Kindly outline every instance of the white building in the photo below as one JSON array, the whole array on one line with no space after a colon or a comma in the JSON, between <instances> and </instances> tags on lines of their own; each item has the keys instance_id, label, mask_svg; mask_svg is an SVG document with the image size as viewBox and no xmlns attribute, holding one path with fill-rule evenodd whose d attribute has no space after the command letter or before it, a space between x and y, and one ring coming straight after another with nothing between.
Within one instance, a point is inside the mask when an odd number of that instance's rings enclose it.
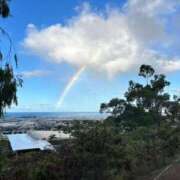
<instances>
[{"instance_id":1,"label":"white building","mask_svg":"<svg viewBox=\"0 0 180 180\"><path fill-rule=\"evenodd\" d=\"M8 141L9 139L10 145L11 147L14 152L22 151L33 150L54 150L54 148L48 141L44 140L36 139L27 134L9 134L8 136L7 134Z\"/></svg>"}]
</instances>

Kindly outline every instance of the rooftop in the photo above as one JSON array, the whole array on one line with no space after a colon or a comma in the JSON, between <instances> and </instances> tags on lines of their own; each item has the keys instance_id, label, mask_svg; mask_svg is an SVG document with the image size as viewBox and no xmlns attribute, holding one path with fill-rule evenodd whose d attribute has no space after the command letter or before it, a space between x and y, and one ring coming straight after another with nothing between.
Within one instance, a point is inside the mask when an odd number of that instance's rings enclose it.
<instances>
[{"instance_id":1,"label":"rooftop","mask_svg":"<svg viewBox=\"0 0 180 180\"><path fill-rule=\"evenodd\" d=\"M11 134L7 135L7 137L10 143L11 147L13 151L17 151L32 150L37 150L35 149L44 150L52 150L54 149L52 145L47 141L46 140L42 140L36 139L32 137L27 134Z\"/></svg>"}]
</instances>

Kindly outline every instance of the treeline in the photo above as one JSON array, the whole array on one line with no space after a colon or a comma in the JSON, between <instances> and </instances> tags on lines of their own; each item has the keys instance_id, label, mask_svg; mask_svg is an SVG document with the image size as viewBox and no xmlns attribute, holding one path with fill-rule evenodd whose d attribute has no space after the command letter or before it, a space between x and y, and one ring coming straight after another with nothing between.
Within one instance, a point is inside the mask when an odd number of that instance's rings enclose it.
<instances>
[{"instance_id":1,"label":"treeline","mask_svg":"<svg viewBox=\"0 0 180 180\"><path fill-rule=\"evenodd\" d=\"M175 95L172 99L169 94L164 92L166 87L170 85L163 74L157 75L152 67L147 65L142 65L140 68L139 76L145 78L145 83L141 84L130 81L128 89L123 100L116 98L107 103L101 105L100 111L110 113L110 115L106 120L97 122L85 121L75 121L72 125L65 129L67 132L71 132L73 137L72 139L61 142L59 148L54 152L32 152L19 154L15 156L5 151L0 151L0 178L6 180L11 180L15 179L20 180L87 180L144 180L149 179L152 173L167 165L178 158L180 149L180 99Z\"/></svg>"}]
</instances>

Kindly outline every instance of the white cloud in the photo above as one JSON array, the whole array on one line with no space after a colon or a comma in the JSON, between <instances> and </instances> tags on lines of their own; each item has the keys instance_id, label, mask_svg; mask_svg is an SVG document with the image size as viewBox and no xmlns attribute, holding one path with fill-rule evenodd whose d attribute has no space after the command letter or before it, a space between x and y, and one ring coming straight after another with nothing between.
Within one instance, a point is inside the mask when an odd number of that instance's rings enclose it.
<instances>
[{"instance_id":1,"label":"white cloud","mask_svg":"<svg viewBox=\"0 0 180 180\"><path fill-rule=\"evenodd\" d=\"M180 61L178 60L168 60L170 61L164 60L165 61L161 60L159 62L160 68L161 66L163 71L164 70L166 72L171 72L175 71L180 70Z\"/></svg>"},{"instance_id":2,"label":"white cloud","mask_svg":"<svg viewBox=\"0 0 180 180\"><path fill-rule=\"evenodd\" d=\"M177 14L176 9L180 2L176 0L129 0L121 10L109 9L104 14L102 13L93 12L87 4L79 15L69 20L65 25L59 24L52 25L43 29L39 29L33 24L28 25L27 37L25 38L23 43L25 47L33 53L55 63L60 63L64 62L79 68L83 67L87 67L90 69L101 72L106 72L110 78L111 77L118 73L130 71L139 66L140 64L145 63L151 64L163 71L168 72L180 70L180 59L176 57L171 57L164 51L159 51L152 47L157 46L169 46L174 43L167 31L167 16L174 16Z\"/></svg>"},{"instance_id":3,"label":"white cloud","mask_svg":"<svg viewBox=\"0 0 180 180\"><path fill-rule=\"evenodd\" d=\"M31 70L33 71L24 71L20 73L23 77L28 78L37 77L41 77L46 76L50 74L50 71L35 70Z\"/></svg>"},{"instance_id":4,"label":"white cloud","mask_svg":"<svg viewBox=\"0 0 180 180\"><path fill-rule=\"evenodd\" d=\"M156 16L158 14L164 14L171 13L176 11L176 8L179 2L179 0L146 0L129 0L125 6L126 9L127 7L127 11L133 14L143 13L144 14L148 14L148 16Z\"/></svg>"}]
</instances>

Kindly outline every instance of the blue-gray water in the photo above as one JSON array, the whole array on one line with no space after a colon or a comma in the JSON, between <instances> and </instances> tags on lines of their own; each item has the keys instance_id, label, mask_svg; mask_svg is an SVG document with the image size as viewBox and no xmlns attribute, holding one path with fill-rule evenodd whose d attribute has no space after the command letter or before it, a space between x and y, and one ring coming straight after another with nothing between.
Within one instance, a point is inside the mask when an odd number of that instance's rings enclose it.
<instances>
[{"instance_id":1,"label":"blue-gray water","mask_svg":"<svg viewBox=\"0 0 180 180\"><path fill-rule=\"evenodd\" d=\"M49 119L56 120L78 120L76 119L81 120L99 120L103 119L107 117L107 114L103 114L96 112L20 112L14 113L14 112L12 113L7 113L5 116L5 120L40 120L51 120Z\"/></svg>"}]
</instances>

